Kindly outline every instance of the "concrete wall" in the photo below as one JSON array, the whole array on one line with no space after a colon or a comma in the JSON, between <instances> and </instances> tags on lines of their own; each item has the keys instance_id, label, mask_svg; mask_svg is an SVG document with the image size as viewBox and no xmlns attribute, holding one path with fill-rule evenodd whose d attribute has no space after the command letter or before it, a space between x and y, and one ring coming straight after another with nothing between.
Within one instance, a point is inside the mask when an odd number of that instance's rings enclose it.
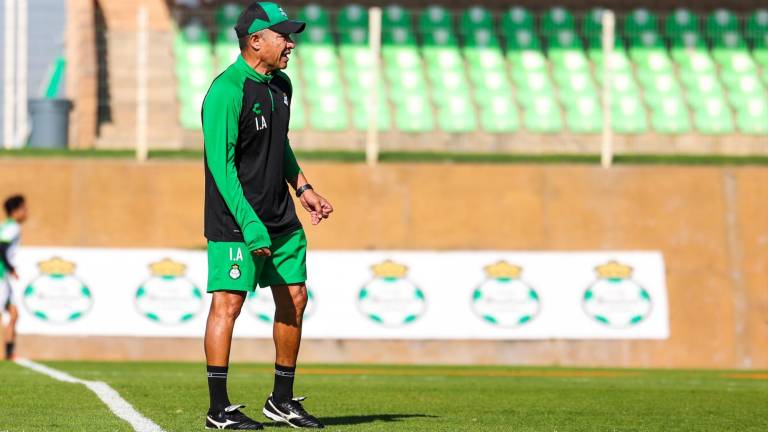
<instances>
[{"instance_id":1,"label":"concrete wall","mask_svg":"<svg viewBox=\"0 0 768 432\"><path fill-rule=\"evenodd\" d=\"M305 163L303 167L315 187L335 204L336 214L322 226L307 228L310 247L317 249L459 249L564 250L636 249L661 250L666 258L671 316L671 339L664 341L649 341L367 342L311 341L303 346L303 359L316 361L465 362L669 367L768 368L768 169L761 167L707 167L621 166L606 171L596 166L524 165L387 164L373 169L359 164ZM0 195L20 191L29 196L32 214L23 239L26 245L134 247L202 247L202 167L200 163L167 161L138 165L128 161L0 160ZM175 341L165 350L152 349L158 342L120 338L57 338L54 346L46 339L28 337L21 343L34 354L49 358L201 358L200 341ZM238 344L233 358L270 361L270 341L251 341Z\"/></svg>"}]
</instances>

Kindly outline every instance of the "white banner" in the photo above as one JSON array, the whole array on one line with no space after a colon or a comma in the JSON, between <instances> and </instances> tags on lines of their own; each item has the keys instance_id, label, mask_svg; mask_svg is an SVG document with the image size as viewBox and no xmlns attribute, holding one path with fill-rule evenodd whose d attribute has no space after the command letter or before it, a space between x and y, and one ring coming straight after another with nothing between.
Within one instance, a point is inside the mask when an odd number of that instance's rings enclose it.
<instances>
[{"instance_id":1,"label":"white banner","mask_svg":"<svg viewBox=\"0 0 768 432\"><path fill-rule=\"evenodd\" d=\"M659 252L632 252L388 251L309 251L308 262L310 300L303 329L305 338L366 339L663 339L669 336L668 308L663 257ZM202 337L211 295L206 294L207 262L205 251L150 249L22 248L17 258L20 280L14 282L14 300L20 311L19 332L23 334L144 336L155 337ZM235 336L270 338L273 307L270 289L260 289L250 295L236 326Z\"/></svg>"}]
</instances>

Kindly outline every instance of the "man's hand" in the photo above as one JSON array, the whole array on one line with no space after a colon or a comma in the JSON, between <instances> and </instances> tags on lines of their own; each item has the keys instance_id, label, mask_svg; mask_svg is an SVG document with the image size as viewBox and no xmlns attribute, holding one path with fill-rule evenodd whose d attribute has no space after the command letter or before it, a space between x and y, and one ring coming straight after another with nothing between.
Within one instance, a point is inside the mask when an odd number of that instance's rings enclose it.
<instances>
[{"instance_id":1,"label":"man's hand","mask_svg":"<svg viewBox=\"0 0 768 432\"><path fill-rule=\"evenodd\" d=\"M271 256L271 250L268 248L261 248L254 251L253 252L254 255L261 257L267 257Z\"/></svg>"},{"instance_id":2,"label":"man's hand","mask_svg":"<svg viewBox=\"0 0 768 432\"><path fill-rule=\"evenodd\" d=\"M301 194L300 201L302 205L311 215L311 223L315 225L319 224L323 219L327 219L333 211L333 208L329 202L324 198L311 189L308 189Z\"/></svg>"}]
</instances>

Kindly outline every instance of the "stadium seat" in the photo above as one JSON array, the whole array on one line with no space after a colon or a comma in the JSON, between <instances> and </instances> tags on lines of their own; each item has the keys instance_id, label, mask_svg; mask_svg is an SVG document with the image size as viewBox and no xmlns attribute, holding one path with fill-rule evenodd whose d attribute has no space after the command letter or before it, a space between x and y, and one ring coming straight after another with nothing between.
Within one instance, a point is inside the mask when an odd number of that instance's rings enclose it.
<instances>
[{"instance_id":1,"label":"stadium seat","mask_svg":"<svg viewBox=\"0 0 768 432\"><path fill-rule=\"evenodd\" d=\"M432 98L438 107L446 103L453 97L461 97L470 100L470 86L463 69L457 69L448 71L435 71L429 76L431 87Z\"/></svg>"},{"instance_id":2,"label":"stadium seat","mask_svg":"<svg viewBox=\"0 0 768 432\"><path fill-rule=\"evenodd\" d=\"M700 17L686 8L677 8L668 15L665 20L665 33L667 37L671 39L674 36L686 32L690 32L699 33Z\"/></svg>"},{"instance_id":3,"label":"stadium seat","mask_svg":"<svg viewBox=\"0 0 768 432\"><path fill-rule=\"evenodd\" d=\"M545 133L557 133L562 131L563 123L560 108L553 96L539 95L534 98L524 105L524 124L526 129L532 132Z\"/></svg>"},{"instance_id":4,"label":"stadium seat","mask_svg":"<svg viewBox=\"0 0 768 432\"><path fill-rule=\"evenodd\" d=\"M520 126L519 115L517 108L509 97L503 94L497 95L483 101L481 105L480 118L480 123L483 130L490 133L509 133L516 132Z\"/></svg>"},{"instance_id":5,"label":"stadium seat","mask_svg":"<svg viewBox=\"0 0 768 432\"><path fill-rule=\"evenodd\" d=\"M703 134L712 135L731 133L735 130L732 116L728 107L725 103L722 97L713 97L703 101L701 104L694 105L694 122L698 131Z\"/></svg>"},{"instance_id":6,"label":"stadium seat","mask_svg":"<svg viewBox=\"0 0 768 432\"><path fill-rule=\"evenodd\" d=\"M423 49L424 58L427 68L428 73L435 71L453 70L462 69L464 66L464 60L458 48L454 47L447 47L425 46Z\"/></svg>"},{"instance_id":7,"label":"stadium seat","mask_svg":"<svg viewBox=\"0 0 768 432\"><path fill-rule=\"evenodd\" d=\"M555 89L546 71L532 71L530 72L517 73L513 75L517 92L517 98L521 105L525 106L529 106L533 105L533 101L541 96L548 98L555 98Z\"/></svg>"},{"instance_id":8,"label":"stadium seat","mask_svg":"<svg viewBox=\"0 0 768 432\"><path fill-rule=\"evenodd\" d=\"M309 107L309 122L313 129L320 131L339 131L346 130L349 126L348 112L343 97L327 93L321 96L322 97L310 102Z\"/></svg>"},{"instance_id":9,"label":"stadium seat","mask_svg":"<svg viewBox=\"0 0 768 432\"><path fill-rule=\"evenodd\" d=\"M550 35L547 39L550 56L552 51L573 49L578 50L583 50L583 44L581 39L575 31L569 30L560 30L550 34Z\"/></svg>"},{"instance_id":10,"label":"stadium seat","mask_svg":"<svg viewBox=\"0 0 768 432\"><path fill-rule=\"evenodd\" d=\"M384 8L382 16L382 25L385 30L390 30L396 28L406 29L409 31L413 31L413 20L409 11L398 5L390 5Z\"/></svg>"},{"instance_id":11,"label":"stadium seat","mask_svg":"<svg viewBox=\"0 0 768 432\"><path fill-rule=\"evenodd\" d=\"M531 32L535 32L535 21L533 16L530 11L522 7L516 6L502 13L500 20L500 29L503 36L508 40L512 37L512 35L521 30Z\"/></svg>"},{"instance_id":12,"label":"stadium seat","mask_svg":"<svg viewBox=\"0 0 768 432\"><path fill-rule=\"evenodd\" d=\"M658 21L656 16L652 12L645 8L633 9L625 18L624 23L624 33L631 37L634 35L643 32L651 32L655 33L658 32Z\"/></svg>"},{"instance_id":13,"label":"stadium seat","mask_svg":"<svg viewBox=\"0 0 768 432\"><path fill-rule=\"evenodd\" d=\"M648 125L645 110L639 98L631 95L618 96L612 108L612 120L613 130L618 133L625 134L632 134L643 133L648 130Z\"/></svg>"},{"instance_id":14,"label":"stadium seat","mask_svg":"<svg viewBox=\"0 0 768 432\"><path fill-rule=\"evenodd\" d=\"M319 28L330 29L331 25L329 12L322 5L315 3L310 3L298 11L298 19L307 23L307 27L308 29L321 27Z\"/></svg>"},{"instance_id":15,"label":"stadium seat","mask_svg":"<svg viewBox=\"0 0 768 432\"><path fill-rule=\"evenodd\" d=\"M493 16L489 10L481 6L475 5L463 11L460 17L459 24L460 33L464 35L469 34L479 29L484 29L492 31L494 30L494 23Z\"/></svg>"},{"instance_id":16,"label":"stadium seat","mask_svg":"<svg viewBox=\"0 0 768 432\"><path fill-rule=\"evenodd\" d=\"M297 92L296 84L298 80L292 82L294 86L291 104L290 125L290 130L295 131L300 131L305 129L307 120L304 105L299 92Z\"/></svg>"},{"instance_id":17,"label":"stadium seat","mask_svg":"<svg viewBox=\"0 0 768 432\"><path fill-rule=\"evenodd\" d=\"M529 50L524 51L508 51L507 56L513 75L524 72L539 71L547 69L548 63L543 53L539 51Z\"/></svg>"},{"instance_id":18,"label":"stadium seat","mask_svg":"<svg viewBox=\"0 0 768 432\"><path fill-rule=\"evenodd\" d=\"M602 131L603 123L602 113L598 99L594 96L585 96L580 97L565 105L566 109L566 123L569 130L575 133L596 133Z\"/></svg>"},{"instance_id":19,"label":"stadium seat","mask_svg":"<svg viewBox=\"0 0 768 432\"><path fill-rule=\"evenodd\" d=\"M501 95L510 99L511 102L512 87L507 77L506 71L493 70L489 71L477 71L471 72L470 75L477 104L482 107L486 102L496 96Z\"/></svg>"},{"instance_id":20,"label":"stadium seat","mask_svg":"<svg viewBox=\"0 0 768 432\"><path fill-rule=\"evenodd\" d=\"M744 104L737 108L737 125L739 130L743 133L753 135L768 135L768 109L768 103L765 97L757 97L750 100L746 100Z\"/></svg>"},{"instance_id":21,"label":"stadium seat","mask_svg":"<svg viewBox=\"0 0 768 432\"><path fill-rule=\"evenodd\" d=\"M499 48L500 46L499 41L495 33L492 29L479 28L470 30L468 32L464 37L464 46L472 48L483 48L490 47Z\"/></svg>"},{"instance_id":22,"label":"stadium seat","mask_svg":"<svg viewBox=\"0 0 768 432\"><path fill-rule=\"evenodd\" d=\"M592 98L596 98L598 93L594 84L588 71L583 72L577 72L560 75L557 75L555 80L558 86L560 98L564 105L574 105L575 102L586 97Z\"/></svg>"},{"instance_id":23,"label":"stadium seat","mask_svg":"<svg viewBox=\"0 0 768 432\"><path fill-rule=\"evenodd\" d=\"M343 7L339 12L336 19L336 27L339 32L355 28L361 28L368 29L368 13L367 9L357 4L349 4Z\"/></svg>"},{"instance_id":24,"label":"stadium seat","mask_svg":"<svg viewBox=\"0 0 768 432\"><path fill-rule=\"evenodd\" d=\"M732 106L737 110L741 107L745 106L748 102L757 99L768 99L768 94L765 87L761 82L759 78L756 74L745 74L740 76L736 76L736 79L730 80L723 80L728 91L728 99ZM768 122L768 117L765 121Z\"/></svg>"},{"instance_id":25,"label":"stadium seat","mask_svg":"<svg viewBox=\"0 0 768 432\"><path fill-rule=\"evenodd\" d=\"M682 98L677 96L663 95L655 107L651 107L651 123L652 127L656 132L664 134L678 134L690 132L691 126L687 108Z\"/></svg>"},{"instance_id":26,"label":"stadium seat","mask_svg":"<svg viewBox=\"0 0 768 432\"><path fill-rule=\"evenodd\" d=\"M564 30L575 32L574 20L573 13L562 7L555 7L546 11L541 18L541 30L546 35L551 35Z\"/></svg>"},{"instance_id":27,"label":"stadium seat","mask_svg":"<svg viewBox=\"0 0 768 432\"><path fill-rule=\"evenodd\" d=\"M745 30L745 36L751 41L756 42L760 39L764 39L768 34L768 8L756 10L748 17Z\"/></svg>"},{"instance_id":28,"label":"stadium seat","mask_svg":"<svg viewBox=\"0 0 768 432\"><path fill-rule=\"evenodd\" d=\"M434 130L434 117L432 113L432 109L426 96L420 95L406 95L402 99L397 101L395 105L395 122L397 129L403 132L430 132Z\"/></svg>"},{"instance_id":29,"label":"stadium seat","mask_svg":"<svg viewBox=\"0 0 768 432\"><path fill-rule=\"evenodd\" d=\"M232 29L236 23L242 11L242 6L235 3L226 3L216 9L214 16L214 19L216 24L217 30L227 30L232 31Z\"/></svg>"},{"instance_id":30,"label":"stadium seat","mask_svg":"<svg viewBox=\"0 0 768 432\"><path fill-rule=\"evenodd\" d=\"M218 31L214 45L214 54L218 71L222 71L236 60L240 53L237 36L233 30L231 28Z\"/></svg>"},{"instance_id":31,"label":"stadium seat","mask_svg":"<svg viewBox=\"0 0 768 432\"><path fill-rule=\"evenodd\" d=\"M670 40L670 52L673 59L678 62L684 62L690 56L696 53L707 53L707 44L705 40L698 32L689 31L686 31L673 35Z\"/></svg>"},{"instance_id":32,"label":"stadium seat","mask_svg":"<svg viewBox=\"0 0 768 432\"><path fill-rule=\"evenodd\" d=\"M359 98L358 102L353 102L352 105L353 115L352 113L354 129L361 131L368 130L369 124L370 107L373 106L363 98ZM379 105L377 113L377 123L376 121L377 130L384 132L390 130L392 126L392 120L389 105L386 101L385 94L380 94Z\"/></svg>"},{"instance_id":33,"label":"stadium seat","mask_svg":"<svg viewBox=\"0 0 768 432\"><path fill-rule=\"evenodd\" d=\"M442 103L438 105L438 121L440 129L446 132L453 133L461 133L472 132L477 129L477 122L476 111L469 98L457 95L452 95L444 99Z\"/></svg>"},{"instance_id":34,"label":"stadium seat","mask_svg":"<svg viewBox=\"0 0 768 432\"><path fill-rule=\"evenodd\" d=\"M662 105L662 101L670 97L682 98L683 94L682 90L676 79L675 75L671 72L645 75L640 81L642 85L646 103L654 110Z\"/></svg>"},{"instance_id":35,"label":"stadium seat","mask_svg":"<svg viewBox=\"0 0 768 432\"><path fill-rule=\"evenodd\" d=\"M605 10L604 8L593 8L586 12L582 20L581 29L583 35L588 39L595 37L599 38L602 33L602 24L603 14Z\"/></svg>"},{"instance_id":36,"label":"stadium seat","mask_svg":"<svg viewBox=\"0 0 768 432\"><path fill-rule=\"evenodd\" d=\"M323 99L327 96L334 97L343 97L343 89L341 80L338 71L330 70L311 70L308 72L304 68L303 79L306 87L306 95L310 103Z\"/></svg>"},{"instance_id":37,"label":"stadium seat","mask_svg":"<svg viewBox=\"0 0 768 432\"><path fill-rule=\"evenodd\" d=\"M727 32L719 33L712 41L712 56L719 64L723 65L731 62L731 58L735 55L744 55L749 58L746 41L741 36L739 32L735 31L725 31Z\"/></svg>"},{"instance_id":38,"label":"stadium seat","mask_svg":"<svg viewBox=\"0 0 768 432\"><path fill-rule=\"evenodd\" d=\"M754 43L752 54L755 61L760 64L765 71L768 71L768 33L764 33L761 37L754 39L753 43Z\"/></svg>"},{"instance_id":39,"label":"stadium seat","mask_svg":"<svg viewBox=\"0 0 768 432\"><path fill-rule=\"evenodd\" d=\"M540 40L534 31L527 29L520 29L518 30L509 32L504 34L505 42L508 52L516 51L535 50L541 50Z\"/></svg>"},{"instance_id":40,"label":"stadium seat","mask_svg":"<svg viewBox=\"0 0 768 432\"><path fill-rule=\"evenodd\" d=\"M729 10L722 8L713 11L706 19L706 33L708 37L713 39L721 33L728 31L739 31L739 24L738 19L734 13Z\"/></svg>"},{"instance_id":41,"label":"stadium seat","mask_svg":"<svg viewBox=\"0 0 768 432\"><path fill-rule=\"evenodd\" d=\"M423 33L436 29L446 29L453 32L453 17L451 12L441 6L435 5L431 5L423 10L419 16L419 24L418 22L419 31Z\"/></svg>"},{"instance_id":42,"label":"stadium seat","mask_svg":"<svg viewBox=\"0 0 768 432\"><path fill-rule=\"evenodd\" d=\"M724 101L725 95L721 85L715 74L702 74L696 75L689 78L681 77L687 93L687 99L690 105L694 107L700 107L713 99L719 99Z\"/></svg>"}]
</instances>

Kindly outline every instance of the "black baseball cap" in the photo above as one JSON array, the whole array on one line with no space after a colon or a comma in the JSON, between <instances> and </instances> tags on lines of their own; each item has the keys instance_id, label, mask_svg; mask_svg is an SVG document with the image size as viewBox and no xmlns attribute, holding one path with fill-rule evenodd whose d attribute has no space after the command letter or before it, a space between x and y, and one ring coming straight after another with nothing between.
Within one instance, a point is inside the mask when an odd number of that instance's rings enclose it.
<instances>
[{"instance_id":1,"label":"black baseball cap","mask_svg":"<svg viewBox=\"0 0 768 432\"><path fill-rule=\"evenodd\" d=\"M284 10L278 4L271 2L256 2L247 7L240 15L234 28L238 38L241 38L258 31L268 28L282 34L288 34L301 33L306 28L306 23L300 21L290 20Z\"/></svg>"}]
</instances>

